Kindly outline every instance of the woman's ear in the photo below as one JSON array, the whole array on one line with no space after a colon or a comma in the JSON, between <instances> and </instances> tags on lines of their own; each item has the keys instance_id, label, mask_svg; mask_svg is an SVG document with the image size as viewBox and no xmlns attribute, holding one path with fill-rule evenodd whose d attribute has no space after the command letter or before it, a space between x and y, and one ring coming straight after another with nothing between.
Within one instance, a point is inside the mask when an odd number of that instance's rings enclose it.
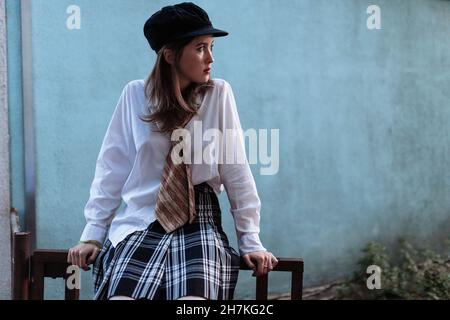
<instances>
[{"instance_id":1,"label":"woman's ear","mask_svg":"<svg viewBox=\"0 0 450 320\"><path fill-rule=\"evenodd\" d=\"M165 60L168 64L173 65L174 61L174 58L173 51L169 49L164 49L163 53L164 57Z\"/></svg>"}]
</instances>

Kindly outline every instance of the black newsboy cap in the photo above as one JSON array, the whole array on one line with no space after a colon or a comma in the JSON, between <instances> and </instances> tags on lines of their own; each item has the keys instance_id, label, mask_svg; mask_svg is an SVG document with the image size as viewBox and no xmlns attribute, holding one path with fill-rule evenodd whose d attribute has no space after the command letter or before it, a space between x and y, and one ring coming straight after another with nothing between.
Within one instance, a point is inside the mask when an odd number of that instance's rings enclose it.
<instances>
[{"instance_id":1,"label":"black newsboy cap","mask_svg":"<svg viewBox=\"0 0 450 320\"><path fill-rule=\"evenodd\" d=\"M158 53L162 46L172 41L187 38L204 35L211 35L216 37L227 36L228 32L214 28L206 12L198 6L190 2L185 2L178 4L164 7L152 15L146 22L143 29L144 34L152 49Z\"/></svg>"}]
</instances>

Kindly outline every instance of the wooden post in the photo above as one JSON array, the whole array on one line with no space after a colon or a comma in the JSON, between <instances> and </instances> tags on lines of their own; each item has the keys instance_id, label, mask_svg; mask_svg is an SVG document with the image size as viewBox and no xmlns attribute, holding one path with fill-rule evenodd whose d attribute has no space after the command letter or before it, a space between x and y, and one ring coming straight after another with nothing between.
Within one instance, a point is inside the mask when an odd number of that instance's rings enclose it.
<instances>
[{"instance_id":1,"label":"wooden post","mask_svg":"<svg viewBox=\"0 0 450 320\"><path fill-rule=\"evenodd\" d=\"M29 232L17 232L13 234L13 300L28 300L30 297L30 263L31 255L30 246L31 236Z\"/></svg>"},{"instance_id":2,"label":"wooden post","mask_svg":"<svg viewBox=\"0 0 450 320\"><path fill-rule=\"evenodd\" d=\"M42 261L37 260L35 256L31 259L31 272L32 276L31 289L31 299L36 300L43 300L44 298L44 264L40 262Z\"/></svg>"},{"instance_id":3,"label":"wooden post","mask_svg":"<svg viewBox=\"0 0 450 320\"><path fill-rule=\"evenodd\" d=\"M268 274L267 274L257 277L256 284L256 300L267 300L268 298Z\"/></svg>"}]
</instances>

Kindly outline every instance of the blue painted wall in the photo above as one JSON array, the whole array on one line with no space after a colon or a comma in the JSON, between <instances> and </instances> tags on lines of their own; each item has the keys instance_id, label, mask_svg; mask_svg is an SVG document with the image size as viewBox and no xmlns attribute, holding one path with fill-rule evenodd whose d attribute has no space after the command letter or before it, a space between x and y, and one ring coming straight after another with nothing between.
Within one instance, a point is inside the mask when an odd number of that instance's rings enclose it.
<instances>
[{"instance_id":1,"label":"blue painted wall","mask_svg":"<svg viewBox=\"0 0 450 320\"><path fill-rule=\"evenodd\" d=\"M226 79L233 86L243 128L280 128L280 169L276 176L260 176L258 164L252 167L262 203L261 237L265 246L280 256L304 257L305 262L305 286L315 285L351 274L360 255L360 249L368 240L378 240L391 247L399 236L437 248L450 231L450 144L450 43L447 38L450 27L450 1L426 0L366 1L356 0L334 1L316 0L278 1L195 1L209 13L213 24L230 32L230 37L216 39L213 77ZM173 1L73 0L32 0L33 89L35 120L37 184L36 204L39 247L68 248L76 243L84 225L83 208L88 198L98 152L110 118L123 87L129 80L145 78L152 68L155 57L142 34L142 26L150 14ZM23 212L23 156L20 70L20 7L17 0L7 0L8 18L8 49L12 164L12 204ZM254 279L246 272L241 272L236 298L250 298L254 291ZM366 9L372 3L381 7L381 30L368 30ZM73 4L81 7L81 30L68 30L66 7ZM225 227L232 244L237 247L226 195L222 193L221 201ZM271 292L288 292L289 276L272 274L270 288ZM90 273L84 273L82 298L91 298ZM48 285L56 291L60 288L50 280ZM50 292L48 298L54 298L61 292Z\"/></svg>"}]
</instances>

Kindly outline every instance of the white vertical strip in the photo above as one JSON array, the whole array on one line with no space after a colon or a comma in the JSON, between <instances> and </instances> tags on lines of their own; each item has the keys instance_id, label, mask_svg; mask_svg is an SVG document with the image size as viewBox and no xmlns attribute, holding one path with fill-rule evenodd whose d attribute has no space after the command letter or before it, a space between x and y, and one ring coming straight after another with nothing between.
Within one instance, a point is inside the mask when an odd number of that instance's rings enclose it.
<instances>
[{"instance_id":1,"label":"white vertical strip","mask_svg":"<svg viewBox=\"0 0 450 320\"><path fill-rule=\"evenodd\" d=\"M7 44L6 23L5 0L0 0L0 182L0 267L0 300L4 300L11 299L12 290L11 283L11 241L10 208L10 174L9 139L7 84Z\"/></svg>"},{"instance_id":2,"label":"white vertical strip","mask_svg":"<svg viewBox=\"0 0 450 320\"><path fill-rule=\"evenodd\" d=\"M35 185L35 145L34 122L34 114L32 90L32 42L31 9L31 0L21 0L22 56L22 78L23 94L24 140L25 184L25 231L31 231L31 236L32 250L36 249L36 217L35 198L36 194Z\"/></svg>"}]
</instances>

